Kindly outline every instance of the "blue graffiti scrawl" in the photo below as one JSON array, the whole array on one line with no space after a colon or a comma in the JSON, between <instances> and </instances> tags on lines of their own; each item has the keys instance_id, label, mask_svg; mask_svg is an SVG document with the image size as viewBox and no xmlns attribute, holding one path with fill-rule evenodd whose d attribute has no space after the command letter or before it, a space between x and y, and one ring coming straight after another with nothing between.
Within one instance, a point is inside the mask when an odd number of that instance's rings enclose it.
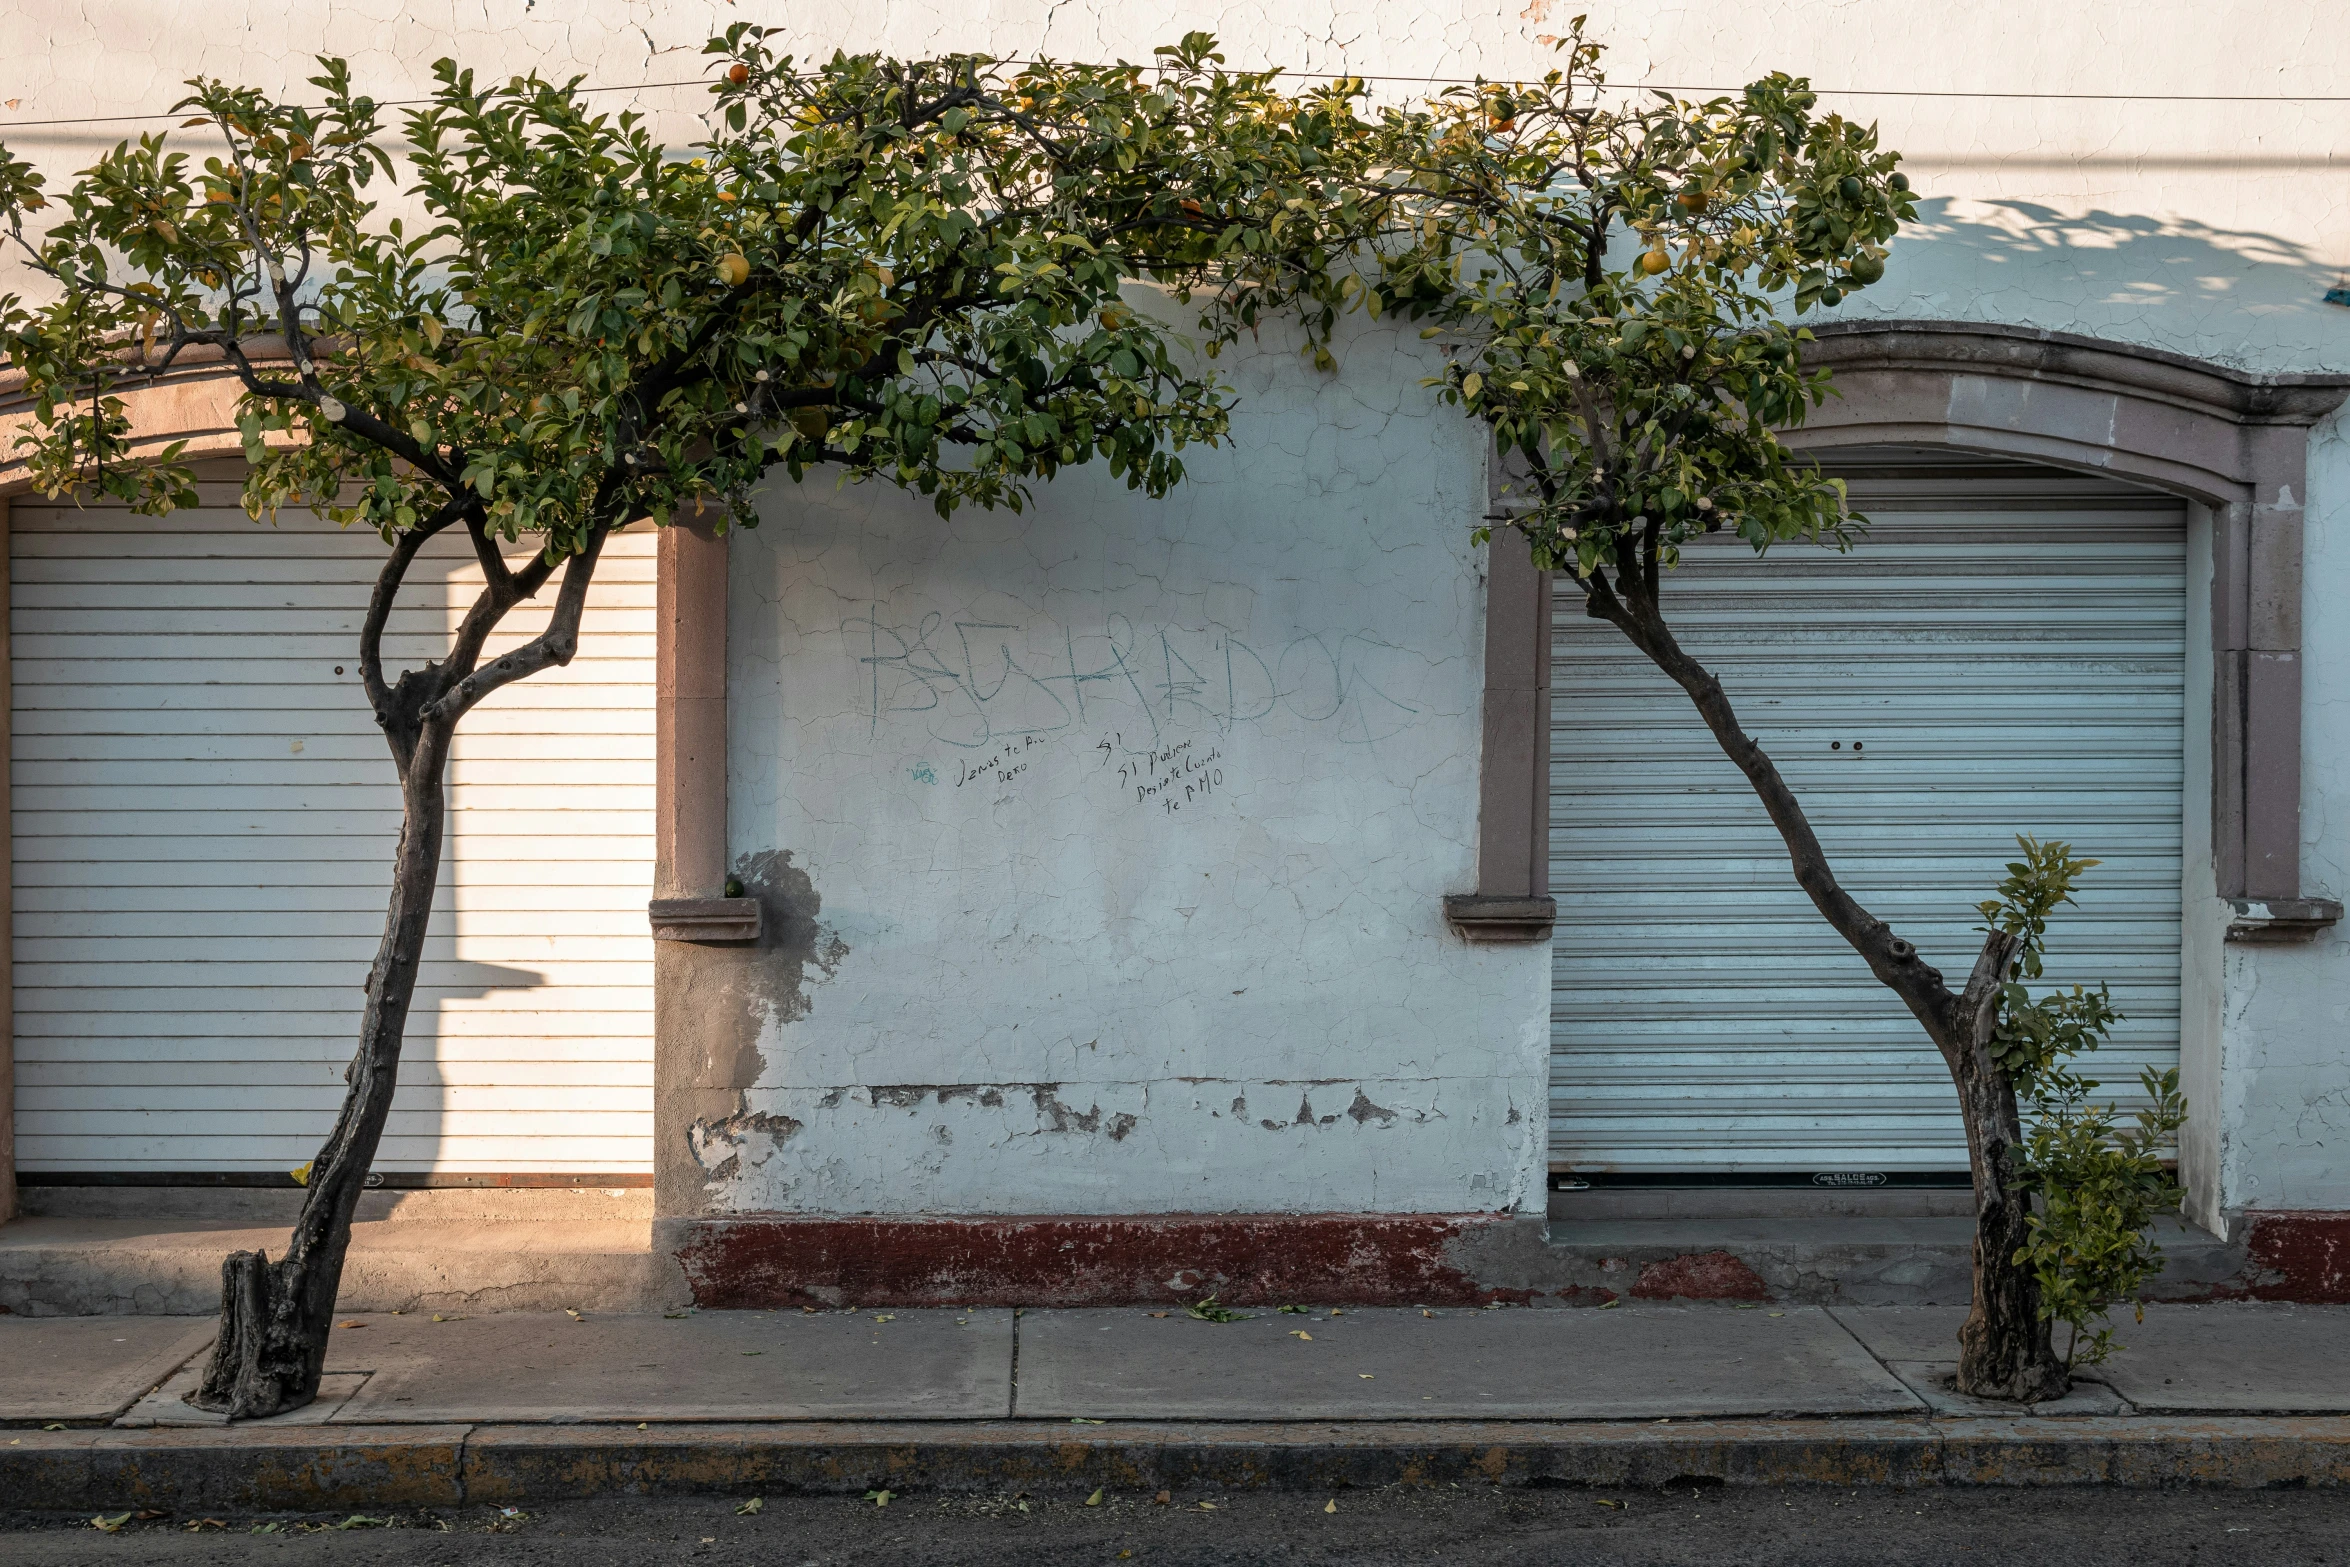
<instances>
[{"instance_id":1,"label":"blue graffiti scrawl","mask_svg":"<svg viewBox=\"0 0 2350 1567\"><path fill-rule=\"evenodd\" d=\"M841 630L850 655L866 668L872 734L900 715L922 715L928 737L943 744L975 749L1107 721L1133 724L1156 741L1169 729L1225 734L1280 713L1311 723L1331 723L1346 744L1372 745L1406 728L1419 710L1382 687L1381 671L1424 662L1407 650L1359 633L1303 635L1265 652L1219 628L1139 627L1122 615L1108 615L1098 629L955 619L933 611L908 621L877 605L873 613L844 620Z\"/></svg>"}]
</instances>

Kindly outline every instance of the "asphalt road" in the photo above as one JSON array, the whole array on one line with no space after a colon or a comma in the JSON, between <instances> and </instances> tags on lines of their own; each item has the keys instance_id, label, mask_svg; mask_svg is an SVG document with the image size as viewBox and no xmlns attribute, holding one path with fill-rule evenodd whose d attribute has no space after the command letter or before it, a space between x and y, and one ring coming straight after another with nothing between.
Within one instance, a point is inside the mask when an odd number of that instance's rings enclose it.
<instances>
[{"instance_id":1,"label":"asphalt road","mask_svg":"<svg viewBox=\"0 0 2350 1567\"><path fill-rule=\"evenodd\" d=\"M641 1563L755 1564L759 1567L968 1564L972 1567L1236 1567L1240 1564L1571 1564L1575 1567L1699 1563L1800 1567L1884 1567L1954 1563L2025 1567L2164 1567L2170 1563L2350 1564L2350 1493L2063 1490L1922 1492L1709 1489L1691 1491L1413 1490L1305 1495L1110 1496L1092 1507L1073 1497L903 1495L884 1506L841 1498L769 1498L748 1515L742 1499L606 1500L533 1506L518 1518L480 1507L348 1522L348 1516L134 1517L103 1534L84 1516L0 1514L0 1561L11 1567L64 1567L88 1563L503 1564L532 1567L632 1567Z\"/></svg>"}]
</instances>

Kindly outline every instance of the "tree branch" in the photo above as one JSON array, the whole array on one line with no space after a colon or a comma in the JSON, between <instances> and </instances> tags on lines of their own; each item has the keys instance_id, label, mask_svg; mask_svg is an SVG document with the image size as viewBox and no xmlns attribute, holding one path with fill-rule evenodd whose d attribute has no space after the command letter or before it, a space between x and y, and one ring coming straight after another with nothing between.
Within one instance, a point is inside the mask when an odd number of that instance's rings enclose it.
<instances>
[{"instance_id":1,"label":"tree branch","mask_svg":"<svg viewBox=\"0 0 2350 1567\"><path fill-rule=\"evenodd\" d=\"M1941 974L1923 961L1913 944L1900 938L1841 887L1797 797L1762 748L1744 732L1716 676L1684 651L1653 606L1629 606L1603 588L1596 592L1586 586L1587 608L1619 629L1689 696L1725 754L1745 774L1786 846L1797 881L1822 916L1868 964L1877 978L1900 997L1939 1046L1948 1050L1961 999L1948 990Z\"/></svg>"},{"instance_id":2,"label":"tree branch","mask_svg":"<svg viewBox=\"0 0 2350 1567\"><path fill-rule=\"evenodd\" d=\"M360 669L363 686L380 725L392 722L393 693L383 676L381 652L382 635L407 571L426 542L456 522L471 502L459 498L399 537L378 574L360 636Z\"/></svg>"},{"instance_id":3,"label":"tree branch","mask_svg":"<svg viewBox=\"0 0 2350 1567\"><path fill-rule=\"evenodd\" d=\"M590 532L580 551L565 562L565 577L548 627L540 636L460 679L426 708L427 718L452 724L473 706L496 691L547 668L568 665L577 650L579 628L587 593L602 547L611 530L607 524Z\"/></svg>"}]
</instances>

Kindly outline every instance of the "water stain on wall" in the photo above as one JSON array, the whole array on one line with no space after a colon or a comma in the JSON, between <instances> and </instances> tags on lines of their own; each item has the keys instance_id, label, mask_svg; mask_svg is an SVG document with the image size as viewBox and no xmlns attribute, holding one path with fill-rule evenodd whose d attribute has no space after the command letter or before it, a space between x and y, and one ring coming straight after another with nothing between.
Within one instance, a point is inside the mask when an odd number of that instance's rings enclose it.
<instances>
[{"instance_id":1,"label":"water stain on wall","mask_svg":"<svg viewBox=\"0 0 2350 1567\"><path fill-rule=\"evenodd\" d=\"M706 1194L740 1173L745 1162L762 1163L803 1126L791 1117L751 1111L745 1091L757 1083L766 1065L761 1043L771 1025L794 1023L811 1013L811 985L832 978L850 953L849 945L820 921L822 897L788 849L769 849L737 857L733 875L762 908L762 934L755 942L719 944L659 943L662 1037L695 1042L691 1057L657 1097L660 1123L686 1129L682 1147L662 1139L664 1175L689 1182Z\"/></svg>"}]
</instances>

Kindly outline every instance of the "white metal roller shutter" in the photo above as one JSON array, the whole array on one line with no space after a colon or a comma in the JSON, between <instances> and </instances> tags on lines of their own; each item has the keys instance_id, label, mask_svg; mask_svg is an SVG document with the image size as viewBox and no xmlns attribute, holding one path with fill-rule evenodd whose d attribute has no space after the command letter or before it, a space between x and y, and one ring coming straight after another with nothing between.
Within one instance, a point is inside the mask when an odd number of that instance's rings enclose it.
<instances>
[{"instance_id":1,"label":"white metal roller shutter","mask_svg":"<svg viewBox=\"0 0 2350 1567\"><path fill-rule=\"evenodd\" d=\"M2052 928L2049 983L2108 982L2127 1021L2089 1072L2126 1101L2142 1067L2178 1059L2186 519L2177 501L2039 468L1942 458L1933 468L1855 467L1852 495L1873 526L1851 554L1789 546L1757 560L1746 546L1708 542L1673 575L1664 603L1683 642L1718 673L1747 727L1798 790L1844 884L1958 980L1981 942L1972 928L2021 831L2066 840L2102 862ZM1762 809L1682 694L1561 584L1555 633L1551 887L1560 905L1554 946L1553 1165L1597 1174L1959 1170L1967 1162L1951 1084L1919 1026L1808 905Z\"/></svg>"},{"instance_id":2,"label":"white metal roller shutter","mask_svg":"<svg viewBox=\"0 0 2350 1567\"><path fill-rule=\"evenodd\" d=\"M392 767L355 675L356 633L384 547L376 537L289 511L272 529L238 510L235 467L208 468L199 507L158 519L19 499L11 521L17 1163L27 1172L145 1173L285 1170L311 1158L334 1120L383 910L399 816ZM575 663L503 691L467 717L453 754L449 843L396 1099L376 1167L383 1172L643 1172L651 1165L651 953L645 912L652 853L654 554L649 531L616 538L604 554ZM461 537L428 548L387 636L387 662L437 655L481 578ZM541 630L547 609L526 605L491 653Z\"/></svg>"}]
</instances>

